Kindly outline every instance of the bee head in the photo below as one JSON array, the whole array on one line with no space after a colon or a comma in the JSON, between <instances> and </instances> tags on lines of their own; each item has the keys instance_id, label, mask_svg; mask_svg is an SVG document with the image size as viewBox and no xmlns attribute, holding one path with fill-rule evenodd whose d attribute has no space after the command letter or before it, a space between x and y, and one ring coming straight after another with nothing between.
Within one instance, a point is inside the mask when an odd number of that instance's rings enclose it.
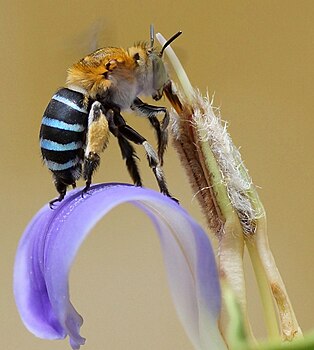
<instances>
[{"instance_id":1,"label":"bee head","mask_svg":"<svg viewBox=\"0 0 314 350\"><path fill-rule=\"evenodd\" d=\"M182 30L173 35L163 46L160 52L156 52L153 47L154 43L154 28L152 24L150 27L150 47L148 51L148 55L152 63L152 75L153 81L152 81L154 93L152 94L153 99L158 100L162 97L163 93L163 89L169 79L162 57L164 51L176 38L182 34Z\"/></svg>"},{"instance_id":2,"label":"bee head","mask_svg":"<svg viewBox=\"0 0 314 350\"><path fill-rule=\"evenodd\" d=\"M135 62L135 69L138 85L138 93L143 94L147 96L151 95L153 99L158 100L162 97L165 85L168 83L169 79L165 65L163 61L163 53L167 46L181 34L181 31L172 36L164 45L160 51L156 50L154 47L154 33L153 26L151 26L151 30L150 43L142 42L138 43L134 46L128 49L128 52Z\"/></svg>"}]
</instances>

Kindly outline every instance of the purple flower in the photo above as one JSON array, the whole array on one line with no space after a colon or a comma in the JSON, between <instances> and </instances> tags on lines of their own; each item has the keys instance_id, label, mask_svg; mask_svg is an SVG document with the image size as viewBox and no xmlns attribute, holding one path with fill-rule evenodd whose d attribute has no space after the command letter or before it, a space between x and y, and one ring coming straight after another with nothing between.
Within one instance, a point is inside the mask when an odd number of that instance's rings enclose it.
<instances>
[{"instance_id":1,"label":"purple flower","mask_svg":"<svg viewBox=\"0 0 314 350\"><path fill-rule=\"evenodd\" d=\"M169 198L154 191L123 184L100 184L92 187L87 195L82 198L80 189L73 191L52 211L47 204L40 210L28 225L22 237L17 251L14 272L14 290L16 302L21 317L27 329L40 338L59 339L69 336L72 349L78 349L86 340L80 336L80 330L83 320L70 302L68 281L71 265L81 244L92 228L106 213L119 204L129 202L143 210L153 222L160 240L172 295L178 315L195 349L227 349L218 329L218 320L221 303L220 289L214 255L209 241L204 231L179 205Z\"/></svg>"}]
</instances>

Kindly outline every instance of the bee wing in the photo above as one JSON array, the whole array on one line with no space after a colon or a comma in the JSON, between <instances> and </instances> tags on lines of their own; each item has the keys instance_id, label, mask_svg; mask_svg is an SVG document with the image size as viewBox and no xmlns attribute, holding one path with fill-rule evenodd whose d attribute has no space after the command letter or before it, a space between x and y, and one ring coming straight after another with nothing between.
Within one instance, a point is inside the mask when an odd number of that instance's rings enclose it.
<instances>
[{"instance_id":1,"label":"bee wing","mask_svg":"<svg viewBox=\"0 0 314 350\"><path fill-rule=\"evenodd\" d=\"M102 71L103 76L108 79L109 75L119 66L121 67L126 65L129 58L124 50L120 48L108 47L104 47L106 48L101 48L95 51L83 59L84 65L91 67L94 69L98 69Z\"/></svg>"}]
</instances>

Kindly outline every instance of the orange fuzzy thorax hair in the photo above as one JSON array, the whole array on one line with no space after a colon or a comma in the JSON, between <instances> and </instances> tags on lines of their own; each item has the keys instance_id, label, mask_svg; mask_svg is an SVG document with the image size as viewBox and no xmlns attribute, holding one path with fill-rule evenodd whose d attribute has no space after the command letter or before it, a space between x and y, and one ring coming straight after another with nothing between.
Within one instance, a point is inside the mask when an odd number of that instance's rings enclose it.
<instances>
[{"instance_id":1,"label":"orange fuzzy thorax hair","mask_svg":"<svg viewBox=\"0 0 314 350\"><path fill-rule=\"evenodd\" d=\"M68 70L67 83L68 86L76 86L81 88L88 92L88 95L93 98L100 92L107 90L112 85L114 80L118 80L123 79L129 81L134 80L134 75L133 73L136 66L134 60L127 51L121 48L104 48L96 51L90 55L87 56L74 65Z\"/></svg>"}]
</instances>

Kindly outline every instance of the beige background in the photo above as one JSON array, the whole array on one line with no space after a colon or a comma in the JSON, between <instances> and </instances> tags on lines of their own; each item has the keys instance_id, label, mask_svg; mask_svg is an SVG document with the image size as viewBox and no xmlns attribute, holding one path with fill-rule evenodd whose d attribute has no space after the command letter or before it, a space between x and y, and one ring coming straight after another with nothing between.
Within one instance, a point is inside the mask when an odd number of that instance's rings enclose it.
<instances>
[{"instance_id":1,"label":"beige background","mask_svg":"<svg viewBox=\"0 0 314 350\"><path fill-rule=\"evenodd\" d=\"M271 246L284 279L301 325L305 331L313 327L314 290L313 217L314 174L313 157L314 106L313 99L314 73L314 3L310 1L139 1L56 1L2 1L0 15L1 83L1 177L0 322L1 348L6 350L69 349L68 341L51 342L35 338L22 326L14 304L12 293L12 269L17 242L27 223L40 207L55 195L50 175L41 163L38 142L38 134L42 113L55 90L64 83L67 67L93 49L97 35L101 46L131 46L135 41L148 39L148 29L150 22L167 37L180 29L185 33L174 45L194 85L215 94L215 104L221 107L223 118L229 122L229 130L236 145L241 146L242 155L255 183L261 187L260 194L268 213ZM191 346L176 317L168 292L158 241L150 223L141 213L129 206L123 206L110 213L85 243L78 257L71 276L71 291L74 303L86 320L81 333L88 338L84 349L176 349L189 350ZM170 189L187 209L204 225L203 219L174 151L170 148L166 156L165 169ZM130 181L114 138L102 159L102 165L94 181ZM250 308L257 335L264 336L257 293L250 269L248 269ZM145 120L129 115L128 122L153 142L153 134ZM138 147L138 154L142 157L141 168L145 186L157 189L156 184L143 156L142 150Z\"/></svg>"}]
</instances>

